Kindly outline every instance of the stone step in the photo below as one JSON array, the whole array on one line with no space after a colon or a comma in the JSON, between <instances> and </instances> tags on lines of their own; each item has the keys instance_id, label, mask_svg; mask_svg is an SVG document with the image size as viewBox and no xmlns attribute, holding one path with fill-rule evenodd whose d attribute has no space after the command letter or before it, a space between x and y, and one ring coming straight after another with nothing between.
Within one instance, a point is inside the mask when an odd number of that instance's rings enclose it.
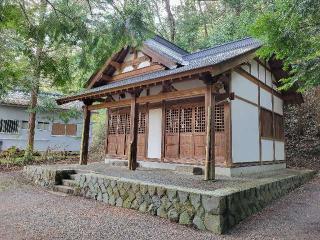
<instances>
[{"instance_id":1,"label":"stone step","mask_svg":"<svg viewBox=\"0 0 320 240\"><path fill-rule=\"evenodd\" d=\"M55 185L53 188L54 191L60 192L68 194L74 194L74 188L68 186L60 185Z\"/></svg>"},{"instance_id":2,"label":"stone step","mask_svg":"<svg viewBox=\"0 0 320 240\"><path fill-rule=\"evenodd\" d=\"M76 182L74 180L68 179L63 179L62 181L62 185L71 187L75 187L76 186Z\"/></svg>"}]
</instances>

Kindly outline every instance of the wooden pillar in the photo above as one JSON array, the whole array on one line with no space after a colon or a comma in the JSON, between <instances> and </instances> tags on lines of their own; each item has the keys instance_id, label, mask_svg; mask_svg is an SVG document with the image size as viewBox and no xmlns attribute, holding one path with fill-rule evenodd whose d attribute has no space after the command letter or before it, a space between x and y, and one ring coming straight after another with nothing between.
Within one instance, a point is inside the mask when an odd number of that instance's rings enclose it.
<instances>
[{"instance_id":1,"label":"wooden pillar","mask_svg":"<svg viewBox=\"0 0 320 240\"><path fill-rule=\"evenodd\" d=\"M164 99L161 103L162 112L161 129L161 158L161 162L164 162L165 154L165 147L166 141L165 143L166 137L165 138L166 134L166 103Z\"/></svg>"},{"instance_id":2,"label":"wooden pillar","mask_svg":"<svg viewBox=\"0 0 320 240\"><path fill-rule=\"evenodd\" d=\"M131 104L130 119L130 126L131 124L130 133L130 139L128 157L128 165L130 170L135 170L137 166L137 148L138 128L138 110L139 106L136 101L136 94L132 94Z\"/></svg>"},{"instance_id":3,"label":"wooden pillar","mask_svg":"<svg viewBox=\"0 0 320 240\"><path fill-rule=\"evenodd\" d=\"M79 164L81 165L85 165L87 164L88 156L89 141L90 123L90 119L91 113L87 106L90 104L85 103L85 105L83 109L83 123L82 136L81 145L80 156L80 160Z\"/></svg>"},{"instance_id":4,"label":"wooden pillar","mask_svg":"<svg viewBox=\"0 0 320 240\"><path fill-rule=\"evenodd\" d=\"M208 83L207 86L207 90L205 95L206 117L207 124L206 133L206 148L205 169L205 180L214 180L215 178L215 125L215 97L213 94L213 87L212 83Z\"/></svg>"},{"instance_id":5,"label":"wooden pillar","mask_svg":"<svg viewBox=\"0 0 320 240\"><path fill-rule=\"evenodd\" d=\"M105 143L105 153L107 156L108 152L108 142L109 130L109 126L110 118L109 109L106 109L106 128Z\"/></svg>"}]
</instances>

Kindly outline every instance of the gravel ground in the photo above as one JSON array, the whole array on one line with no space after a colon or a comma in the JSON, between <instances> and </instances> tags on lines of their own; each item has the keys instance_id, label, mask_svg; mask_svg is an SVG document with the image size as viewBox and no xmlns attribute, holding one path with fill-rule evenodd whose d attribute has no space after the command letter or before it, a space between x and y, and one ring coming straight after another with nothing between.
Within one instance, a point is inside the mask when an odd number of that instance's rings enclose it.
<instances>
[{"instance_id":1,"label":"gravel ground","mask_svg":"<svg viewBox=\"0 0 320 240\"><path fill-rule=\"evenodd\" d=\"M194 239L308 239L319 239L320 233L320 176L270 205L261 212L248 218L237 226L230 232L223 236L215 235L209 232L199 231L170 222L168 220L140 213L136 211L109 206L103 203L78 197L57 195L26 182L22 177L20 172L11 172L7 173L0 173L0 240L37 239L114 239L120 240L125 239L167 239L181 240Z\"/></svg>"},{"instance_id":2,"label":"gravel ground","mask_svg":"<svg viewBox=\"0 0 320 240\"><path fill-rule=\"evenodd\" d=\"M204 181L204 175L195 175L178 172L172 170L139 168L135 171L131 171L126 167L110 166L102 162L97 162L86 165L73 165L69 164L65 165L44 165L48 168L61 169L75 169L93 172L110 176L119 177L150 182L158 184L172 185L205 190L213 190L226 187L237 188L244 188L250 185L256 185L257 182L263 182L267 180L285 177L286 176L292 176L300 173L304 170L285 169L276 171L272 171L267 173L238 178L230 178L221 176L217 176L215 181Z\"/></svg>"}]
</instances>

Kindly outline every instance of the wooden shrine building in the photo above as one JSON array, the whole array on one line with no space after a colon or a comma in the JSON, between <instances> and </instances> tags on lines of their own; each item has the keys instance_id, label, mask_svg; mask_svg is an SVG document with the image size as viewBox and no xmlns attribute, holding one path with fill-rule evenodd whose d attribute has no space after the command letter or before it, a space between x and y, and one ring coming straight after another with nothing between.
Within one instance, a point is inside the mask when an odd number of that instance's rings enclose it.
<instances>
[{"instance_id":1,"label":"wooden shrine building","mask_svg":"<svg viewBox=\"0 0 320 240\"><path fill-rule=\"evenodd\" d=\"M283 113L283 102L293 103L302 101L301 95L292 92L282 93L277 90L278 80L284 76L280 63L275 61L265 61L257 58L255 52L261 46L260 42L252 38L247 38L191 53L158 36L147 40L140 49L125 47L108 59L102 68L89 79L86 90L78 94L58 99L58 105L77 100L84 101L84 129L82 141L81 164L86 164L88 151L88 136L90 120L90 111L100 109L108 109L107 137L106 142L106 157L128 159L130 169L136 169L136 160L168 163L204 165L206 179L213 179L215 172L230 176L285 168L285 157Z\"/></svg>"}]
</instances>

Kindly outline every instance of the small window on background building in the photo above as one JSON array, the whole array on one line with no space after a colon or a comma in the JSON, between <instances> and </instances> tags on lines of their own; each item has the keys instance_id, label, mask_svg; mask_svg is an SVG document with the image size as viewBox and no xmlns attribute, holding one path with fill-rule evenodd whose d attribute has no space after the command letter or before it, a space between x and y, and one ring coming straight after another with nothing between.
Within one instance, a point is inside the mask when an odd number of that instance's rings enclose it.
<instances>
[{"instance_id":1,"label":"small window on background building","mask_svg":"<svg viewBox=\"0 0 320 240\"><path fill-rule=\"evenodd\" d=\"M75 124L69 124L53 123L52 126L52 135L61 136L76 136L77 134L77 125Z\"/></svg>"},{"instance_id":2,"label":"small window on background building","mask_svg":"<svg viewBox=\"0 0 320 240\"><path fill-rule=\"evenodd\" d=\"M24 121L24 119L21 123L21 129L28 129L28 121Z\"/></svg>"},{"instance_id":3,"label":"small window on background building","mask_svg":"<svg viewBox=\"0 0 320 240\"><path fill-rule=\"evenodd\" d=\"M0 119L0 132L3 133L7 133L16 134L18 133L19 121L20 120L8 120Z\"/></svg>"},{"instance_id":4,"label":"small window on background building","mask_svg":"<svg viewBox=\"0 0 320 240\"><path fill-rule=\"evenodd\" d=\"M77 125L75 124L66 124L66 135L69 136L76 136L77 134Z\"/></svg>"},{"instance_id":5,"label":"small window on background building","mask_svg":"<svg viewBox=\"0 0 320 240\"><path fill-rule=\"evenodd\" d=\"M58 136L65 135L65 124L57 123L53 123L52 126L52 130L51 134L54 135Z\"/></svg>"},{"instance_id":6,"label":"small window on background building","mask_svg":"<svg viewBox=\"0 0 320 240\"><path fill-rule=\"evenodd\" d=\"M49 130L49 123L47 122L38 122L37 129L42 130Z\"/></svg>"}]
</instances>

